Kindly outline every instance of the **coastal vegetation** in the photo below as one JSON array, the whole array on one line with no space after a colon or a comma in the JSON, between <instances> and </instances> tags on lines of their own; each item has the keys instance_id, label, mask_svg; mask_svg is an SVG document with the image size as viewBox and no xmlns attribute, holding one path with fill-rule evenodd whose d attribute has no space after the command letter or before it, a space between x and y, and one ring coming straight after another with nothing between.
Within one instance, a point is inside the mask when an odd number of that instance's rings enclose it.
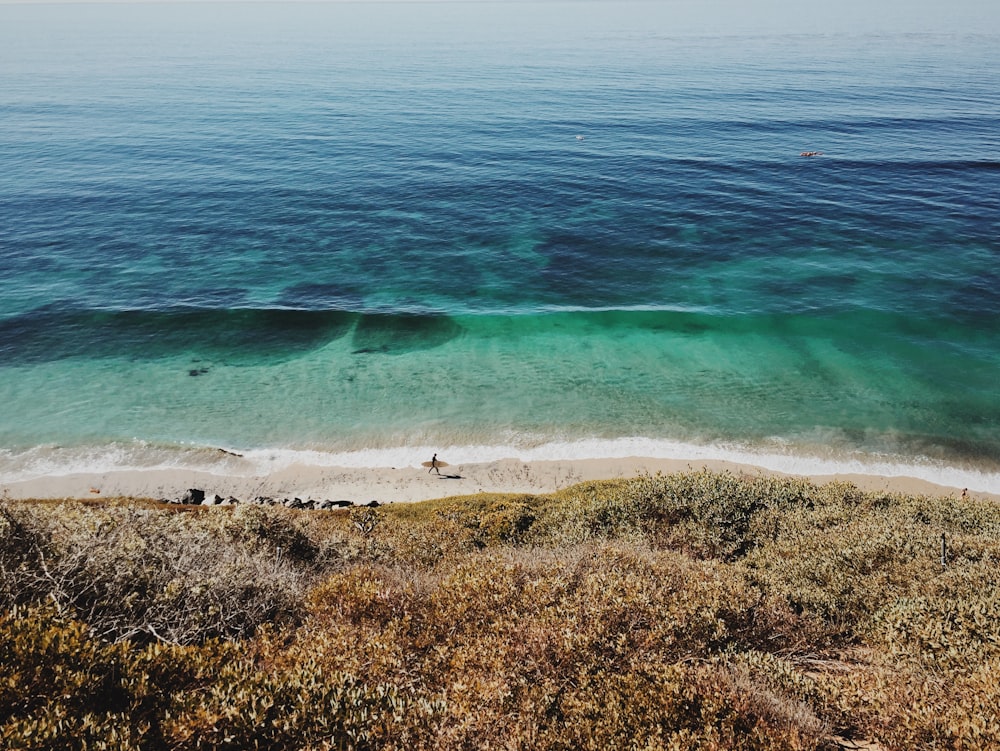
<instances>
[{"instance_id":1,"label":"coastal vegetation","mask_svg":"<svg viewBox=\"0 0 1000 751\"><path fill-rule=\"evenodd\" d=\"M862 492L850 484L698 472L581 484L551 495L477 495L420 503L309 512L262 506L182 507L132 499L53 502L0 501L0 747L7 749L407 749L933 749L1000 748L1000 597L995 584L1000 555L1000 508L988 501Z\"/></svg>"}]
</instances>

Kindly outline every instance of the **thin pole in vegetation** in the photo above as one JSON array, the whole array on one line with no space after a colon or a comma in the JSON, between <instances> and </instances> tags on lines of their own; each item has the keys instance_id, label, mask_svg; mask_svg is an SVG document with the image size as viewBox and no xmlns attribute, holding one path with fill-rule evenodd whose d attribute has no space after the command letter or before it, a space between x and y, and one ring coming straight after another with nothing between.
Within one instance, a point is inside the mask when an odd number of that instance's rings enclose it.
<instances>
[{"instance_id":1,"label":"thin pole in vegetation","mask_svg":"<svg viewBox=\"0 0 1000 751\"><path fill-rule=\"evenodd\" d=\"M942 532L941 537L941 563L942 567L947 567L947 551L946 534Z\"/></svg>"}]
</instances>

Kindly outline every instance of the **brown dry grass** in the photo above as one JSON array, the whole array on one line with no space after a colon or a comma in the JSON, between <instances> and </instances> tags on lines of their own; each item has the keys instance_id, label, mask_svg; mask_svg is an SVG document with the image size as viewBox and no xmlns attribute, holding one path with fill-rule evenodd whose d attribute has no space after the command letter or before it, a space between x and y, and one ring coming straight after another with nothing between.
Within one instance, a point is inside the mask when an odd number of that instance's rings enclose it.
<instances>
[{"instance_id":1,"label":"brown dry grass","mask_svg":"<svg viewBox=\"0 0 1000 751\"><path fill-rule=\"evenodd\" d=\"M172 515L142 503L0 504L0 739L5 748L278 749L829 749L869 743L884 749L987 749L1000 747L1000 600L994 586L1000 554L1000 510L985 502L863 493L848 485L696 473L580 485L550 496L486 495L344 512L299 512L251 507ZM947 567L938 560L941 533L951 548Z\"/></svg>"}]
</instances>

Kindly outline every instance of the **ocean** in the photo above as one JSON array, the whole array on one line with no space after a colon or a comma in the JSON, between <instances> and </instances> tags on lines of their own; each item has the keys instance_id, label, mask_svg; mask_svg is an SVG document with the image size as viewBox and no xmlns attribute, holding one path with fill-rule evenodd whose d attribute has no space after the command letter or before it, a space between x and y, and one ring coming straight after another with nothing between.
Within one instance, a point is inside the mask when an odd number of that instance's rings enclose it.
<instances>
[{"instance_id":1,"label":"ocean","mask_svg":"<svg viewBox=\"0 0 1000 751\"><path fill-rule=\"evenodd\" d=\"M1000 35L979 30L717 28L676 18L670 3L484 3L0 5L0 483L47 475L148 467L223 468L227 450L248 457L261 472L298 462L335 466L407 466L438 452L450 462L631 456L735 459L786 471L905 474L960 487L1000 493Z\"/></svg>"}]
</instances>

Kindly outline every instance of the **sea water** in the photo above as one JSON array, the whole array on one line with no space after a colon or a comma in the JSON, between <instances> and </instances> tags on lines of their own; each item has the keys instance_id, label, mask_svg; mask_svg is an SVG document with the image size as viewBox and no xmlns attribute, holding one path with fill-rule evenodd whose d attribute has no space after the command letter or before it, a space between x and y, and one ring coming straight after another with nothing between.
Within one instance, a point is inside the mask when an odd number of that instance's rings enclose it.
<instances>
[{"instance_id":1,"label":"sea water","mask_svg":"<svg viewBox=\"0 0 1000 751\"><path fill-rule=\"evenodd\" d=\"M0 483L85 469L182 466L224 470L225 450L245 454L261 471L293 462L402 467L437 451L450 461L626 456L732 458L793 471L873 471L1000 491L1000 35L975 28L777 28L690 21L672 3L591 3L0 5Z\"/></svg>"}]
</instances>

